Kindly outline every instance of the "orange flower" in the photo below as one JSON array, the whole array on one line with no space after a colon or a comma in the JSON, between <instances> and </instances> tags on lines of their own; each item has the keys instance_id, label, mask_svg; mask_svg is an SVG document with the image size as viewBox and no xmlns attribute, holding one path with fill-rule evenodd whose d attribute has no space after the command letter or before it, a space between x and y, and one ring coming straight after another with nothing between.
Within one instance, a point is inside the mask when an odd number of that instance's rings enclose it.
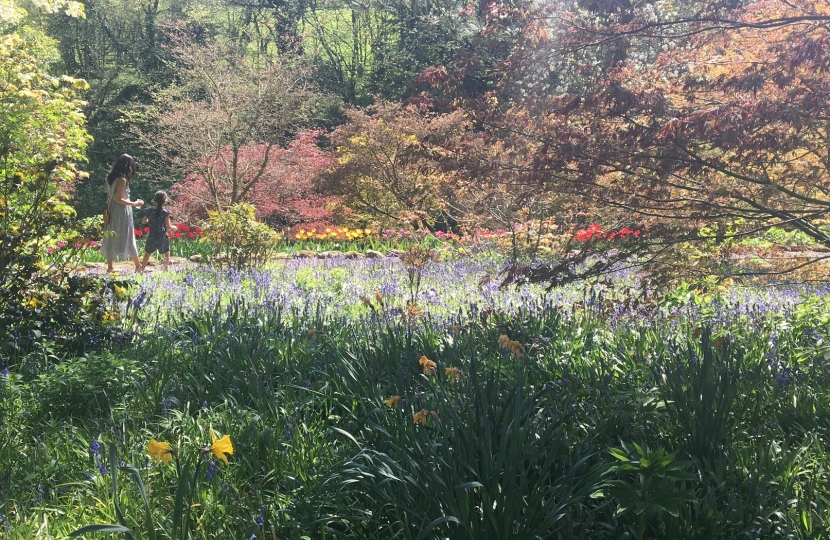
<instances>
[{"instance_id":1,"label":"orange flower","mask_svg":"<svg viewBox=\"0 0 830 540\"><path fill-rule=\"evenodd\" d=\"M429 417L432 417L435 422L440 422L440 419L438 415L435 411L431 411L423 409L417 413L413 413L413 421L415 424L419 424L423 426L427 426L427 421Z\"/></svg>"},{"instance_id":2,"label":"orange flower","mask_svg":"<svg viewBox=\"0 0 830 540\"><path fill-rule=\"evenodd\" d=\"M498 339L498 343L501 348L507 348L507 345L510 340L508 336L505 334L501 334Z\"/></svg>"},{"instance_id":3,"label":"orange flower","mask_svg":"<svg viewBox=\"0 0 830 540\"><path fill-rule=\"evenodd\" d=\"M524 346L519 342L514 340L511 340L506 343L507 348L511 351L516 358L522 358L526 350Z\"/></svg>"},{"instance_id":4,"label":"orange flower","mask_svg":"<svg viewBox=\"0 0 830 540\"><path fill-rule=\"evenodd\" d=\"M436 372L437 364L433 361L429 359L425 355L420 358L419 363L423 368L424 374L430 375L434 375Z\"/></svg>"}]
</instances>

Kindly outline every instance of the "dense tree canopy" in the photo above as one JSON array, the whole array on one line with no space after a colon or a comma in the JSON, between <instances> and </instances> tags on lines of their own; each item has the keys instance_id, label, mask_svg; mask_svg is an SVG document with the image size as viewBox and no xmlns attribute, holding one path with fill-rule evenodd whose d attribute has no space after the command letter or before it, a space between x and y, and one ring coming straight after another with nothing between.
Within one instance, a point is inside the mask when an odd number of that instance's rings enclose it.
<instances>
[{"instance_id":1,"label":"dense tree canopy","mask_svg":"<svg viewBox=\"0 0 830 540\"><path fill-rule=\"evenodd\" d=\"M725 8L698 2L688 14L683 6L660 13L651 3L616 9L595 2L559 15L554 26L541 23L552 20L545 11L510 10L497 21L509 20L523 30L513 34L512 54L498 68L499 83L483 97L469 96L461 84L465 71L433 70L421 79L456 100L482 128L480 143L468 152L478 166L522 177L523 183L570 196L572 220L602 220L609 226L636 226L645 230L648 240L631 246L633 251L614 249L617 258L643 254L653 260L686 260L677 253L695 242L715 242L752 235L774 226L800 230L818 243L830 247L826 218L830 209L826 119L830 87L827 24L830 9L825 2L790 3L777 0L766 0ZM541 268L527 273L535 279L563 278ZM496 143L508 151L496 160L485 150ZM562 56L578 61L570 70L563 68ZM492 33L504 35L506 30L497 24Z\"/></svg>"}]
</instances>

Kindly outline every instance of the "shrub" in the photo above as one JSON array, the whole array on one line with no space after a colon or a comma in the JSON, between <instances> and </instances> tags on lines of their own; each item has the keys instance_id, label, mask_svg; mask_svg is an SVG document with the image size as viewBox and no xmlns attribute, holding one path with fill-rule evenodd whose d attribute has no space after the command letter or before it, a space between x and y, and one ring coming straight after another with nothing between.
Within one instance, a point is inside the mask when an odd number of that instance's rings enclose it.
<instances>
[{"instance_id":1,"label":"shrub","mask_svg":"<svg viewBox=\"0 0 830 540\"><path fill-rule=\"evenodd\" d=\"M209 222L204 232L204 238L218 245L220 249L225 250L225 257L217 257L219 263L224 263L233 268L242 269L264 263L275 250L280 240L282 235L264 224L257 221L255 217L255 209L251 204L241 203L230 207L225 212L215 211L209 212Z\"/></svg>"}]
</instances>

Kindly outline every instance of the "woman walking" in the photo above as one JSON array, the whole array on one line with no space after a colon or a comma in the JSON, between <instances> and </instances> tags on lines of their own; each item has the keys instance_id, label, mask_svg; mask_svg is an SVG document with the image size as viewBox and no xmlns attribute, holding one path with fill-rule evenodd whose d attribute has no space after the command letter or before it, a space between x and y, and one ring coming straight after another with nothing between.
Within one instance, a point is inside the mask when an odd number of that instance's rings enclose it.
<instances>
[{"instance_id":1,"label":"woman walking","mask_svg":"<svg viewBox=\"0 0 830 540\"><path fill-rule=\"evenodd\" d=\"M113 261L131 259L134 263L136 272L141 272L142 268L137 251L133 218L133 207L140 208L145 203L140 199L130 201L129 183L136 172L136 162L130 155L123 154L114 163L106 179L106 187L108 202L109 224L105 226L104 238L102 239L101 252L107 263L108 273L113 271Z\"/></svg>"}]
</instances>

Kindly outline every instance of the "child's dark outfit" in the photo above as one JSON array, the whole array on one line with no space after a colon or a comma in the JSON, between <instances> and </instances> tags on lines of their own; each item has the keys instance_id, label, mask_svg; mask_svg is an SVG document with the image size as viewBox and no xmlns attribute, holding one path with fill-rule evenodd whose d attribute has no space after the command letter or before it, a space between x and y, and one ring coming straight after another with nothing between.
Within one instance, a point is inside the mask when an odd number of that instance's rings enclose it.
<instances>
[{"instance_id":1,"label":"child's dark outfit","mask_svg":"<svg viewBox=\"0 0 830 540\"><path fill-rule=\"evenodd\" d=\"M169 243L168 232L166 226L167 218L171 213L170 211L163 209L159 212L158 208L149 208L144 211L145 216L148 221L148 226L150 231L146 241L145 248L145 253L153 253L157 251L163 254L170 250Z\"/></svg>"}]
</instances>

